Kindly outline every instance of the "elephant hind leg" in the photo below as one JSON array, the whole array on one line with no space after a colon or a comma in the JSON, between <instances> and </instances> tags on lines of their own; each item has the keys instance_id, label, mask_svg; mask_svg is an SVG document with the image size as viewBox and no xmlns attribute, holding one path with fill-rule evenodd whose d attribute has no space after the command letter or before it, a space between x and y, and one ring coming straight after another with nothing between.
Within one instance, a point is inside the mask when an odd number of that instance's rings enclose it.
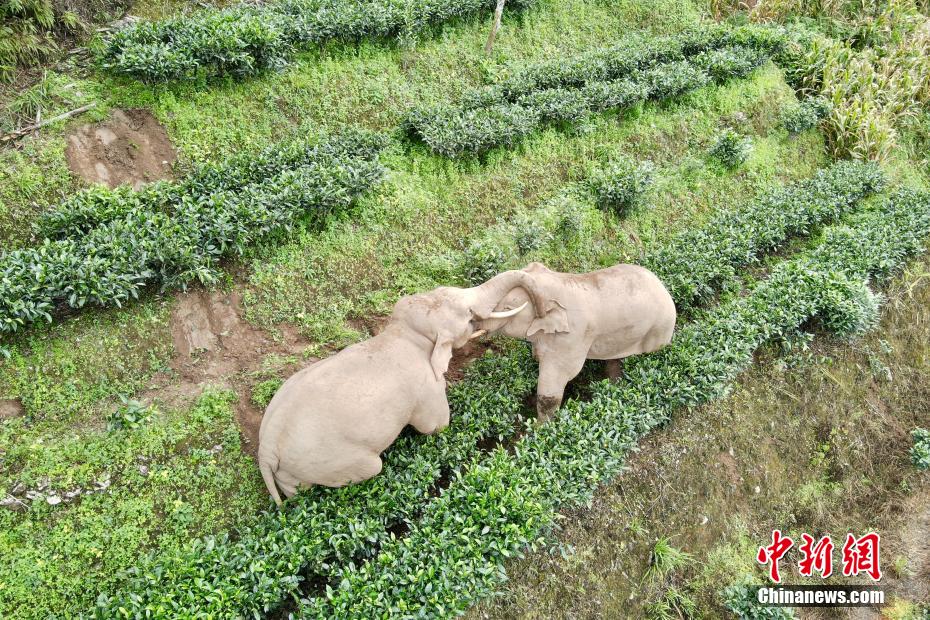
<instances>
[{"instance_id":1,"label":"elephant hind leg","mask_svg":"<svg viewBox=\"0 0 930 620\"><path fill-rule=\"evenodd\" d=\"M622 377L623 373L623 358L619 359L612 359L606 360L606 375L609 380L616 381Z\"/></svg>"}]
</instances>

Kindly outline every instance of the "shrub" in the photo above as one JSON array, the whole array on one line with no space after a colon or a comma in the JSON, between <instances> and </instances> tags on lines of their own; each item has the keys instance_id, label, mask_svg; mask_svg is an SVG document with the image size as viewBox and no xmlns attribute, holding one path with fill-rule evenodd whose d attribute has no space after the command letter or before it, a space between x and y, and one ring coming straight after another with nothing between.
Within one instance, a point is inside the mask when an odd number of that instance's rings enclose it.
<instances>
[{"instance_id":1,"label":"shrub","mask_svg":"<svg viewBox=\"0 0 930 620\"><path fill-rule=\"evenodd\" d=\"M743 136L731 129L725 129L718 137L709 151L710 156L715 159L728 169L732 169L738 167L748 159L752 152L752 142L750 138Z\"/></svg>"},{"instance_id":2,"label":"shrub","mask_svg":"<svg viewBox=\"0 0 930 620\"><path fill-rule=\"evenodd\" d=\"M518 252L521 257L541 248L547 243L551 236L543 225L537 220L531 217L523 217L516 221L513 229L514 243Z\"/></svg>"},{"instance_id":3,"label":"shrub","mask_svg":"<svg viewBox=\"0 0 930 620\"><path fill-rule=\"evenodd\" d=\"M910 451L911 460L915 467L920 470L926 470L930 469L930 431L922 428L917 428L912 431L913 446Z\"/></svg>"},{"instance_id":4,"label":"shrub","mask_svg":"<svg viewBox=\"0 0 930 620\"><path fill-rule=\"evenodd\" d=\"M880 318L880 308L884 300L882 295L874 293L865 281L850 281L844 277L829 283L829 289L824 292L824 305L820 313L820 318L825 328L836 336L851 339L862 335L876 326Z\"/></svg>"},{"instance_id":5,"label":"shrub","mask_svg":"<svg viewBox=\"0 0 930 620\"><path fill-rule=\"evenodd\" d=\"M405 129L436 152L448 156L483 152L497 146L512 144L545 123L578 123L591 113L630 107L647 100L666 100L708 84L746 75L767 60L781 45L780 35L766 29L714 27L651 40L635 39L616 46L559 61L542 63L524 68L508 80L467 93L459 105L442 104L415 108L409 112L405 121Z\"/></svg>"},{"instance_id":6,"label":"shrub","mask_svg":"<svg viewBox=\"0 0 930 620\"><path fill-rule=\"evenodd\" d=\"M87 305L119 306L137 297L146 286L185 287L191 280L209 284L217 279L220 258L240 254L258 240L285 232L300 223L320 225L331 213L345 210L382 178L383 170L377 158L379 139L349 133L343 142L339 137L314 145L299 143L269 150L256 158L254 166L238 159L241 174L238 188L211 176L221 168L205 168L190 181L176 185L167 182L137 194L124 190L91 189L44 219L39 228L50 233L39 246L0 253L0 333L9 333L38 320L50 321L59 307L81 308ZM269 153L296 159L271 165Z\"/></svg>"},{"instance_id":7,"label":"shrub","mask_svg":"<svg viewBox=\"0 0 930 620\"><path fill-rule=\"evenodd\" d=\"M365 583L373 605L393 604L394 615L416 615L422 607L426 615L448 615L495 586L503 574L502 562L536 540L551 522L554 506L589 498L592 487L623 465L617 446L633 446L633 427L643 432L666 418L661 407L690 404L721 388L719 383L734 373L727 364L748 363L752 348L717 347L724 337L735 338L743 321L733 323L734 334L717 333L730 325L727 312L719 312L720 322L684 339L677 354L662 362L648 355L657 368L637 371L621 397L600 383L591 403L570 405L558 421L516 442L513 457L498 448L487 458L474 448L481 440L507 441L521 426L516 424L526 395L536 383L536 368L525 345L499 356L486 355L466 370L466 379L448 387L453 423L442 435L401 437L386 454L383 474L365 483L341 489L314 490L289 500L286 512L261 514L233 540L227 537L201 539L173 553L143 559L127 576L123 590L100 596L96 617L144 615L146 609L193 617L251 615L275 610L286 596L296 596L302 575L320 575L341 586L327 590L326 599L310 599L300 615L312 617L382 617L384 610L364 609L365 596L358 589ZM899 210L912 214L894 230L864 222L886 244L856 261L839 249L822 259L860 267L880 260L889 270L907 254L894 244L897 239L913 250L922 232L919 214L930 210L917 195ZM764 305L787 297L781 288L753 307L755 320L773 316ZM390 526L403 522L413 524L410 536L396 540ZM435 484L442 474L451 482L434 500ZM650 386L656 378L656 387L624 404L641 386ZM850 239L842 243L862 249L863 239ZM416 566L423 567L423 579L411 577ZM777 320L802 320L789 312ZM703 377L695 388L689 383L694 376ZM803 290L792 282L787 290ZM817 311L812 303L801 310Z\"/></svg>"},{"instance_id":8,"label":"shrub","mask_svg":"<svg viewBox=\"0 0 930 620\"><path fill-rule=\"evenodd\" d=\"M112 34L95 45L96 60L104 69L149 81L177 80L202 75L209 77L229 75L240 77L283 67L296 51L334 40L355 41L371 37L384 38L417 33L435 24L493 9L496 3L485 0L366 0L360 2L345 2L341 0L281 0L275 3L260 5L244 4L222 9L205 8L188 15L154 22L141 22ZM518 0L507 4L509 10L519 10L532 4L534 0Z\"/></svg>"},{"instance_id":9,"label":"shrub","mask_svg":"<svg viewBox=\"0 0 930 620\"><path fill-rule=\"evenodd\" d=\"M782 124L787 131L791 134L798 134L802 132L815 127L830 114L831 108L829 102L822 98L818 97L814 97L809 99L794 107L789 108L782 113Z\"/></svg>"},{"instance_id":10,"label":"shrub","mask_svg":"<svg viewBox=\"0 0 930 620\"><path fill-rule=\"evenodd\" d=\"M766 193L743 207L714 216L703 228L679 234L663 246L643 256L640 262L658 275L676 302L679 312L686 311L695 303L708 298L736 278L737 269L756 262L761 253L775 248L792 235L808 233L818 226L850 213L863 198L883 189L886 178L876 165L853 162L839 162L817 173L814 178Z\"/></svg>"},{"instance_id":11,"label":"shrub","mask_svg":"<svg viewBox=\"0 0 930 620\"><path fill-rule=\"evenodd\" d=\"M747 576L742 582L730 586L723 590L722 597L724 606L740 620L790 620L796 617L791 608L770 606L765 606L759 603L757 597L757 591L758 585L754 583L751 577Z\"/></svg>"},{"instance_id":12,"label":"shrub","mask_svg":"<svg viewBox=\"0 0 930 620\"><path fill-rule=\"evenodd\" d=\"M596 171L586 179L586 183L594 195L597 206L603 210L613 212L619 216L624 216L634 207L641 203L648 189L653 185L655 168L651 161L636 162L627 158L618 158L608 163L604 168Z\"/></svg>"},{"instance_id":13,"label":"shrub","mask_svg":"<svg viewBox=\"0 0 930 620\"><path fill-rule=\"evenodd\" d=\"M508 256L501 244L493 239L481 239L468 246L465 251L462 262L462 277L466 284L473 286L480 284L492 278L502 271L506 270L505 266L508 260Z\"/></svg>"},{"instance_id":14,"label":"shrub","mask_svg":"<svg viewBox=\"0 0 930 620\"><path fill-rule=\"evenodd\" d=\"M251 398L252 403L257 407L261 409L265 409L283 383L283 380L279 378L275 378L261 381L252 389Z\"/></svg>"}]
</instances>

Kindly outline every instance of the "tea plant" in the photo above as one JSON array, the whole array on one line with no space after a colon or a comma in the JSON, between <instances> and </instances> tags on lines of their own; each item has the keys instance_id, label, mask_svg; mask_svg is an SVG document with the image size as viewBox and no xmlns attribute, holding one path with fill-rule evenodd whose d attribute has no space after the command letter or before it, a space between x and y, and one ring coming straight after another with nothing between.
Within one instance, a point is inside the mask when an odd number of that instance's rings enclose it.
<instances>
[{"instance_id":1,"label":"tea plant","mask_svg":"<svg viewBox=\"0 0 930 620\"><path fill-rule=\"evenodd\" d=\"M484 356L466 371L466 379L448 387L453 423L447 431L434 437L403 437L386 453L383 474L361 485L302 494L289 501L285 513L264 513L235 540L221 537L198 540L174 554L146 558L128 575L124 590L101 596L98 617L109 617L125 606L130 615L144 614L146 609L165 609L181 615L199 617L219 614L244 615L275 609L285 597L294 596L300 584L298 574L331 575L353 562L371 557L381 545L397 546L388 526L413 518L431 504L430 491L443 473L456 489L477 476L496 489L490 496L467 491L459 499L484 498L479 516L465 509L459 516L446 516L456 523L456 536L474 531L476 552L486 534L500 531L497 520L520 514L541 516L531 523L545 523L551 516L552 480L540 487L540 495L533 495L534 479L519 480L519 470L503 489L496 484L507 477L489 466L509 467L510 458L497 450L489 463L475 448L481 439L508 440L522 426L515 423L524 407L523 400L535 384L535 369L527 348L520 345L499 356ZM609 437L622 438L624 425L604 422L588 437L578 425L576 435L563 442L555 440L545 446L553 459L578 460L581 469L567 478L593 484L599 477L587 478L591 466L580 455ZM707 277L684 263L681 279ZM531 540L514 530L514 550ZM616 462L598 451L591 458L596 462ZM391 556L383 552L371 562L389 564ZM509 555L510 544L490 543ZM443 579L455 581L456 577L442 568ZM595 400L610 406L613 401L596 395ZM859 164L864 175L873 168ZM703 291L708 285L702 282L695 285ZM328 617L351 617L332 612ZM526 443L516 444L520 455ZM448 538L435 540L447 546ZM669 393L682 392L673 386ZM447 583L436 577L435 584Z\"/></svg>"},{"instance_id":2,"label":"tea plant","mask_svg":"<svg viewBox=\"0 0 930 620\"><path fill-rule=\"evenodd\" d=\"M121 30L98 42L95 47L98 64L107 70L152 82L183 79L200 75L210 77L229 75L241 77L284 67L297 50L310 48L333 40L356 41L366 38L409 37L431 26L494 8L496 3L488 0L364 0L360 2L344 2L340 0L280 0L274 3L258 5L243 4L221 9L206 8L189 15L155 22L142 22ZM513 0L506 5L509 10L518 10L533 4L533 0Z\"/></svg>"},{"instance_id":3,"label":"tea plant","mask_svg":"<svg viewBox=\"0 0 930 620\"><path fill-rule=\"evenodd\" d=\"M223 168L205 168L185 184L164 183L138 194L125 190L90 190L43 220L39 228L51 234L39 246L0 253L0 333L14 332L37 320L51 321L58 307L82 308L87 305L120 306L138 297L146 287L183 288L192 281L207 283L217 280L220 258L242 254L247 247L262 239L288 231L299 224L320 225L331 214L345 210L382 179L383 171L377 156L380 141L376 137L351 134L319 145L297 144L276 148L258 156L254 164L238 159L240 188L212 176Z\"/></svg>"},{"instance_id":4,"label":"tea plant","mask_svg":"<svg viewBox=\"0 0 930 620\"><path fill-rule=\"evenodd\" d=\"M677 96L705 85L745 76L765 62L780 48L781 40L778 34L766 29L716 27L650 40L638 39L562 61L543 63L525 68L509 80L467 93L460 105L440 104L415 108L409 112L405 123L407 131L438 153L451 157L467 153L481 153L497 146L509 146L546 123L577 123L590 113L627 108L648 100L662 100Z\"/></svg>"},{"instance_id":5,"label":"tea plant","mask_svg":"<svg viewBox=\"0 0 930 620\"><path fill-rule=\"evenodd\" d=\"M766 193L743 207L723 213L711 219L703 228L684 232L675 237L667 244L645 255L641 260L642 264L656 273L674 298L679 311L686 311L695 303L710 297L728 281L734 281L738 269L756 261L761 254L780 245L790 236L811 233L819 226L851 212L862 199L884 188L885 177L876 165L853 162L839 162L820 172L812 179Z\"/></svg>"},{"instance_id":6,"label":"tea plant","mask_svg":"<svg viewBox=\"0 0 930 620\"><path fill-rule=\"evenodd\" d=\"M913 446L910 451L911 460L915 467L920 470L926 470L930 469L930 431L922 428L917 428L912 431Z\"/></svg>"},{"instance_id":7,"label":"tea plant","mask_svg":"<svg viewBox=\"0 0 930 620\"><path fill-rule=\"evenodd\" d=\"M623 216L633 208L641 203L647 191L654 182L655 166L650 161L636 162L626 158L618 158L608 163L606 167L597 170L586 179L586 184L593 193L596 205L603 210L613 212L619 216Z\"/></svg>"},{"instance_id":8,"label":"tea plant","mask_svg":"<svg viewBox=\"0 0 930 620\"><path fill-rule=\"evenodd\" d=\"M486 460L476 460L424 509L423 515L404 538L382 544L378 557L364 564L342 566L332 578L339 587L327 589L325 595L304 600L298 618L369 618L389 615L418 616L457 614L477 599L491 594L505 578L504 561L534 547L551 531L559 508L589 501L597 485L621 472L625 457L642 435L668 420L672 412L680 407L695 406L726 394L732 381L752 363L755 350L774 337L793 332L827 306L822 294L843 279L852 282L886 277L924 247L923 243L930 231L930 195L902 190L850 226L831 230L814 250L779 265L745 297L733 299L708 313L701 321L681 328L674 342L656 354L634 358L621 381L595 383L590 402L569 401L554 421L525 435L513 447L513 455L498 447Z\"/></svg>"},{"instance_id":9,"label":"tea plant","mask_svg":"<svg viewBox=\"0 0 930 620\"><path fill-rule=\"evenodd\" d=\"M752 142L749 137L743 136L731 129L725 129L718 137L716 141L712 146L709 151L710 156L715 159L728 169L733 169L743 164L748 159L752 152Z\"/></svg>"},{"instance_id":10,"label":"tea plant","mask_svg":"<svg viewBox=\"0 0 930 620\"><path fill-rule=\"evenodd\" d=\"M804 101L797 106L789 108L782 113L782 126L791 134L798 134L802 132L815 127L830 114L832 107L828 101L819 97L814 97Z\"/></svg>"}]
</instances>

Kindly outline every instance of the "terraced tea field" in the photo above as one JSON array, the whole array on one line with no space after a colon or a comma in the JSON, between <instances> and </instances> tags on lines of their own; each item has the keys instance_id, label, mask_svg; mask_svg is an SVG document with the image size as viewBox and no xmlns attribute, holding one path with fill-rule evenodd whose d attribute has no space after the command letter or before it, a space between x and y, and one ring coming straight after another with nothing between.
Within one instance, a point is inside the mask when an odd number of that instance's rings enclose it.
<instances>
[{"instance_id":1,"label":"terraced tea field","mask_svg":"<svg viewBox=\"0 0 930 620\"><path fill-rule=\"evenodd\" d=\"M859 3L547 0L508 2L493 49L484 51L496 2L431 0L277 0L264 4L138 3L128 11L144 17L85 35L48 31L64 49L13 61L0 95L4 136L0 146L0 616L4 618L634 618L822 618L817 610L761 606L751 588L770 579L755 555L777 528L790 536L881 532L886 604L828 616L921 619L930 614L930 486L922 442L930 421L927 245L930 233L930 28L926 2L906 0ZM433 436L407 429L383 455L384 469L371 480L341 488L313 487L274 507L255 463L263 411L287 377L381 331L398 298L442 286L471 286L535 260L559 271L584 272L624 262L643 265L659 276L676 303L678 322L671 345L626 360L621 377L607 378L603 362L589 360L550 423L535 422L538 365L528 345L499 336L474 341L455 353L447 377L451 424ZM823 584L786 559L787 583ZM83 19L106 23L126 12L110 5ZM34 17L0 13L12 34ZM173 156L140 172L167 139ZM827 583L870 585L868 577L834 575ZM143 177L138 188L105 181Z\"/></svg>"}]
</instances>

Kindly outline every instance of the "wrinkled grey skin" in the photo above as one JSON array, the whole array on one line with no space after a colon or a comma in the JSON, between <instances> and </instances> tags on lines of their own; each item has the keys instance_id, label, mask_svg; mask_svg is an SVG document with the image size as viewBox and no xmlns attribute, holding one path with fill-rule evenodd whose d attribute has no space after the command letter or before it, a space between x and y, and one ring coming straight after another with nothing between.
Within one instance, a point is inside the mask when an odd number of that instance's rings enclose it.
<instances>
[{"instance_id":1,"label":"wrinkled grey skin","mask_svg":"<svg viewBox=\"0 0 930 620\"><path fill-rule=\"evenodd\" d=\"M671 341L677 315L674 302L662 283L653 273L639 266L623 264L584 274L568 274L551 271L540 263L532 263L522 270L531 276L536 298L542 297L542 313L536 301L510 319L491 319L479 322L480 327L490 332L501 331L511 337L528 340L539 363L539 377L537 393L537 413L540 421L548 421L560 406L566 384L580 372L586 359L618 360L633 355L655 351ZM531 298L524 289L514 289L495 308L504 311L517 307ZM617 374L619 362L609 363L609 372Z\"/></svg>"},{"instance_id":2,"label":"wrinkled grey skin","mask_svg":"<svg viewBox=\"0 0 930 620\"><path fill-rule=\"evenodd\" d=\"M381 454L408 424L428 435L449 426L449 413L444 376L454 349L463 346L475 334L477 322L487 317L506 294L519 285L532 292L530 277L520 270L500 274L480 286L466 289L445 287L399 299L383 332L296 373L283 384L267 407L260 429L258 461L264 481L277 505L282 504L276 485L290 498L300 486L320 485L338 487L372 478L382 470Z\"/></svg>"}]
</instances>

